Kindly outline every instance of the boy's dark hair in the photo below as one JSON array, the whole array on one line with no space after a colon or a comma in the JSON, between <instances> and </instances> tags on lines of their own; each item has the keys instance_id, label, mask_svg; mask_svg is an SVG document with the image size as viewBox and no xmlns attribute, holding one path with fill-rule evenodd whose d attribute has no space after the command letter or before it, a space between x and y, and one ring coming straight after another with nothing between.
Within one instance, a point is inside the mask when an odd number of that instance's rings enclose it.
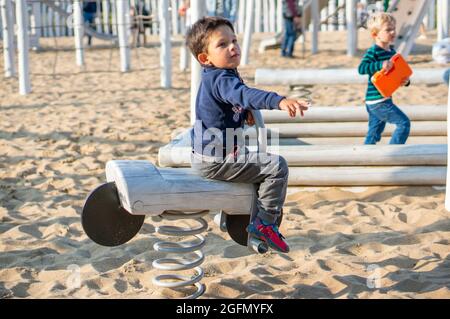
<instances>
[{"instance_id":1,"label":"boy's dark hair","mask_svg":"<svg viewBox=\"0 0 450 319\"><path fill-rule=\"evenodd\" d=\"M224 25L230 27L234 33L234 28L231 22L225 18L219 17L203 17L191 26L187 33L186 38L186 43L191 52L196 59L199 54L207 51L210 36L219 27Z\"/></svg>"}]
</instances>

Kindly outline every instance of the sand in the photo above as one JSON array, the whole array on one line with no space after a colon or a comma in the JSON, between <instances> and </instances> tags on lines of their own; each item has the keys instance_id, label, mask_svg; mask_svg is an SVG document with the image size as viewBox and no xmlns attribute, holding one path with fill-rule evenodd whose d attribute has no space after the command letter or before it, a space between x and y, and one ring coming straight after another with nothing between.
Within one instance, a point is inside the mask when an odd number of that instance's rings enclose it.
<instances>
[{"instance_id":1,"label":"sand","mask_svg":"<svg viewBox=\"0 0 450 319\"><path fill-rule=\"evenodd\" d=\"M25 97L19 95L17 80L0 78L0 298L144 298L181 297L182 293L156 287L150 279L158 273L150 263L163 255L154 251L156 222L148 217L138 235L126 244L115 248L101 247L90 240L81 228L80 215L84 200L92 189L105 181L104 170L106 161L113 159L145 159L156 163L158 148L169 142L176 132L189 126L189 89L190 73L178 71L180 38L175 39L173 51L173 88L169 90L159 88L159 50L156 38L152 38L148 46L132 50L132 73L119 73L118 50L103 45L86 50L86 68L76 68L72 39L43 39L44 51L30 53L33 93ZM445 187L329 187L325 188L289 188L281 230L292 247L289 254L269 253L257 256L231 240L228 234L220 231L209 214L204 264L206 292L202 298L450 298L449 254L450 222L444 206ZM356 67L370 40L364 32L360 33L359 56L352 58L345 55L345 34L341 32L322 33L319 54L311 57L308 50L302 59L301 43L297 42L295 60L280 59L278 50L257 54L258 41L269 35L255 35L249 66L239 68L248 85L254 85L254 70L258 67L310 67L327 68ZM364 85L337 85L333 86L313 86L312 100L315 105L363 105ZM436 85L415 85L396 94L397 104L447 104L447 90L444 84ZM411 58L412 67L442 67L432 61L430 53L435 34L430 33L428 39L420 40L417 51ZM263 87L288 95L287 87ZM94 45L102 43L94 38Z\"/></svg>"}]
</instances>

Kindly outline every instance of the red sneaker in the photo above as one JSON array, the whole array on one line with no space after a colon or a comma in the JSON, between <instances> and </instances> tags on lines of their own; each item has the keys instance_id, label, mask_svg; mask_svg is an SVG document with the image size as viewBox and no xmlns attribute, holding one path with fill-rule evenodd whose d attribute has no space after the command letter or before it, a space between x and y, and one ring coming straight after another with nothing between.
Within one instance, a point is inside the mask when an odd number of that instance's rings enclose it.
<instances>
[{"instance_id":1,"label":"red sneaker","mask_svg":"<svg viewBox=\"0 0 450 319\"><path fill-rule=\"evenodd\" d=\"M247 232L253 235L257 238L264 241L273 249L285 253L289 252L289 247L285 240L284 236L280 233L276 224L265 225L259 217L256 217L252 223L247 226Z\"/></svg>"}]
</instances>

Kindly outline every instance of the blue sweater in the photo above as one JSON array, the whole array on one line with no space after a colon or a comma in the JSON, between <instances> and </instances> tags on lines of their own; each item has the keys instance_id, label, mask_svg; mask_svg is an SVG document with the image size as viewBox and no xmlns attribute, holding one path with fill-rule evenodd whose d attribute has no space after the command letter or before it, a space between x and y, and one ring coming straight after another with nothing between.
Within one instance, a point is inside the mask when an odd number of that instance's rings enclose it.
<instances>
[{"instance_id":1,"label":"blue sweater","mask_svg":"<svg viewBox=\"0 0 450 319\"><path fill-rule=\"evenodd\" d=\"M236 143L236 138L233 138L233 145L227 145L226 136L226 129L236 129L244 127L246 112L250 109L279 109L278 105L284 97L273 92L269 92L249 87L244 84L236 69L221 69L213 67L205 67L202 71L202 78L196 100L196 120L191 135L193 150L197 153L202 154L207 156L224 157L233 150ZM221 154L216 154L215 149L223 151ZM205 149L209 144L209 148Z\"/></svg>"}]
</instances>

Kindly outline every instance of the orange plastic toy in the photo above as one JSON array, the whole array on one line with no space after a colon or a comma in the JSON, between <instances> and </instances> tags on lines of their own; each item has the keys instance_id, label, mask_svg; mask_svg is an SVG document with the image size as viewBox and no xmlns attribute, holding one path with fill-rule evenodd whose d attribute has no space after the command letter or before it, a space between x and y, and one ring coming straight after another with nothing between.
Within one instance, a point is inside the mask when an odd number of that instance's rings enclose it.
<instances>
[{"instance_id":1,"label":"orange plastic toy","mask_svg":"<svg viewBox=\"0 0 450 319\"><path fill-rule=\"evenodd\" d=\"M408 64L398 52L390 59L393 64L393 66L386 75L382 70L377 72L372 76L371 80L374 85L378 90L384 97L388 97L392 95L401 85L403 81L411 76L413 72L412 71Z\"/></svg>"}]
</instances>

